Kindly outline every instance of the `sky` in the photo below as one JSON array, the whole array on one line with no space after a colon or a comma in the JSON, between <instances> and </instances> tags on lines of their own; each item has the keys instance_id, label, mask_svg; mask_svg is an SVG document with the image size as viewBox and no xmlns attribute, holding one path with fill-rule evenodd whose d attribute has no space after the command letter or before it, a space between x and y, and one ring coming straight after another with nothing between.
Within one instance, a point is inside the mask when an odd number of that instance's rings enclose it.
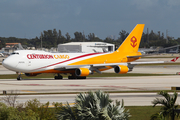
<instances>
[{"instance_id":1,"label":"sky","mask_svg":"<svg viewBox=\"0 0 180 120\"><path fill-rule=\"evenodd\" d=\"M41 32L54 29L61 30L63 37L68 32L73 39L76 31L84 33L86 35L93 33L101 39L105 39L105 38L113 35L117 38L119 37L119 33L122 29L130 33L133 28L138 24L145 24L144 32L147 33L147 27L149 31L153 30L156 34L159 31L164 33L166 36L166 30L169 37L174 37L176 40L180 35L180 0L0 0L0 37L9 37L26 38L31 39L40 36Z\"/></svg>"}]
</instances>

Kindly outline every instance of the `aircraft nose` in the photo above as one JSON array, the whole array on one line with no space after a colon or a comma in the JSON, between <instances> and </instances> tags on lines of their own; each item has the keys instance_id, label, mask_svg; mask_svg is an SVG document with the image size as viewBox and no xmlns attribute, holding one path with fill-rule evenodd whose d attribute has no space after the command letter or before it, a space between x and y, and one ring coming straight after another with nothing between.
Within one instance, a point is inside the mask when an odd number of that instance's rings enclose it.
<instances>
[{"instance_id":1,"label":"aircraft nose","mask_svg":"<svg viewBox=\"0 0 180 120\"><path fill-rule=\"evenodd\" d=\"M16 62L11 59L7 58L4 60L3 59L2 65L6 68L12 70L16 67L17 64L15 63Z\"/></svg>"}]
</instances>

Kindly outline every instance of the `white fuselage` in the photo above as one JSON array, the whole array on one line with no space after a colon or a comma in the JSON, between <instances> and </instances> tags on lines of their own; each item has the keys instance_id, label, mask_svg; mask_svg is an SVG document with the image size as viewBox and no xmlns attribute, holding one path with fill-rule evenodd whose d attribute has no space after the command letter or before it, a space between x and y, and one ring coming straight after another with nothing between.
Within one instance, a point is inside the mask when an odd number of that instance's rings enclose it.
<instances>
[{"instance_id":1,"label":"white fuselage","mask_svg":"<svg viewBox=\"0 0 180 120\"><path fill-rule=\"evenodd\" d=\"M18 72L29 73L33 72L44 71L53 69L57 66L66 66L75 62L80 61L84 59L87 59L93 56L94 57L101 54L109 54L107 53L52 53L43 51L25 50L20 50L16 51L2 62L3 66L13 71Z\"/></svg>"}]
</instances>

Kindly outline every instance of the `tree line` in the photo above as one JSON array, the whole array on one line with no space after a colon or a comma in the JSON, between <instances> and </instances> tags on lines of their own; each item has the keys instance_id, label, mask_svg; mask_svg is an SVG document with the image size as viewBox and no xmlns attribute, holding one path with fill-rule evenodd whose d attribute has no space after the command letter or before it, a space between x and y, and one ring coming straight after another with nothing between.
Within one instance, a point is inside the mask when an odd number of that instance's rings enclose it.
<instances>
[{"instance_id":1,"label":"tree line","mask_svg":"<svg viewBox=\"0 0 180 120\"><path fill-rule=\"evenodd\" d=\"M41 48L41 39L43 42L42 47L45 48L50 48L54 47L56 48L58 44L61 44L71 42L105 42L114 44L118 47L125 39L129 34L129 33L124 30L122 30L119 32L119 36L118 38L106 37L105 39L101 39L94 34L95 33L90 33L87 35L81 32L78 32L76 31L73 38L70 36L68 32L63 36L60 30L52 29L54 30L48 30L46 31L44 30L39 37L37 35L36 37L31 39L23 38L10 37L6 38L4 37L0 37L0 49L4 47L5 47L5 43L12 43L16 42L17 43L21 43L24 48L29 47ZM150 33L144 33L143 31L142 39L140 45L141 48L148 48L152 46L159 47L157 46L165 47L169 47L175 45L179 45L180 43L180 38L174 39L174 37L170 37L170 36L165 37L164 34L159 31L156 34L152 29Z\"/></svg>"}]
</instances>

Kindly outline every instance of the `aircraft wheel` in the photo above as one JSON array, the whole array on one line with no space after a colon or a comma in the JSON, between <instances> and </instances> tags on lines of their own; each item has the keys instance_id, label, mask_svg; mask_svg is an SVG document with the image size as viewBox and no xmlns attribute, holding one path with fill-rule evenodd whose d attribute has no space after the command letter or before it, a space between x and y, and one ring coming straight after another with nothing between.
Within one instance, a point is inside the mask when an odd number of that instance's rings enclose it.
<instances>
[{"instance_id":1,"label":"aircraft wheel","mask_svg":"<svg viewBox=\"0 0 180 120\"><path fill-rule=\"evenodd\" d=\"M54 79L63 79L63 77L61 76L55 76Z\"/></svg>"},{"instance_id":2,"label":"aircraft wheel","mask_svg":"<svg viewBox=\"0 0 180 120\"><path fill-rule=\"evenodd\" d=\"M18 82L19 80L23 80L22 79L21 77L17 77Z\"/></svg>"},{"instance_id":3,"label":"aircraft wheel","mask_svg":"<svg viewBox=\"0 0 180 120\"><path fill-rule=\"evenodd\" d=\"M85 77L77 77L77 79L86 79L86 75Z\"/></svg>"},{"instance_id":4,"label":"aircraft wheel","mask_svg":"<svg viewBox=\"0 0 180 120\"><path fill-rule=\"evenodd\" d=\"M68 76L68 79L86 79L86 76L84 77L72 76Z\"/></svg>"},{"instance_id":5,"label":"aircraft wheel","mask_svg":"<svg viewBox=\"0 0 180 120\"><path fill-rule=\"evenodd\" d=\"M68 79L76 79L76 77L72 76L68 76Z\"/></svg>"},{"instance_id":6,"label":"aircraft wheel","mask_svg":"<svg viewBox=\"0 0 180 120\"><path fill-rule=\"evenodd\" d=\"M17 80L22 80L21 75L21 73L17 73L19 74L17 78Z\"/></svg>"}]
</instances>

